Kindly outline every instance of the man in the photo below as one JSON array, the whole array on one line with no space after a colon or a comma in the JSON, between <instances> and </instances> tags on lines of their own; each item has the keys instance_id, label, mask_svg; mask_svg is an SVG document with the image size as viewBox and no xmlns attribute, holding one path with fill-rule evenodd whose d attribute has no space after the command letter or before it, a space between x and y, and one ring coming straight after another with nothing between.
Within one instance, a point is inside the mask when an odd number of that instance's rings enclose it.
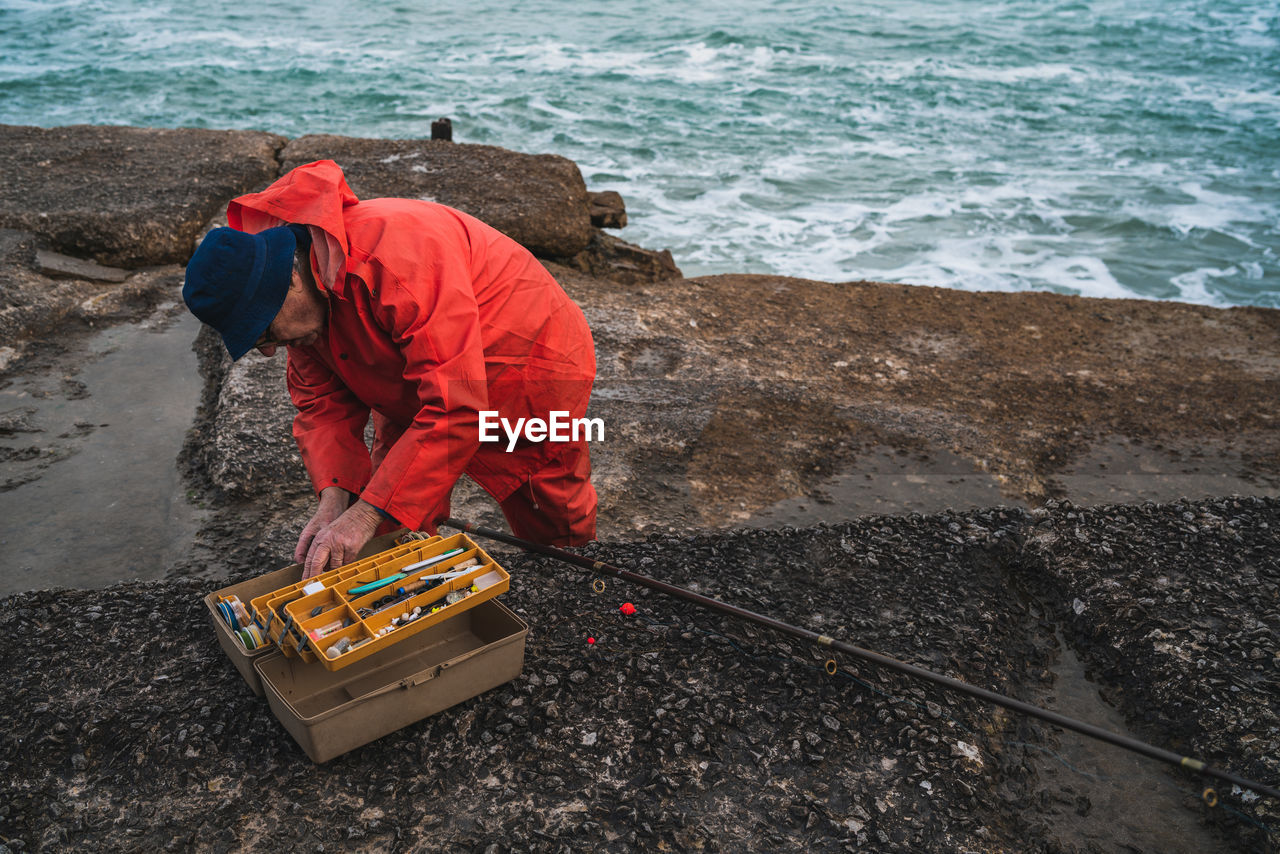
<instances>
[{"instance_id":1,"label":"man","mask_svg":"<svg viewBox=\"0 0 1280 854\"><path fill-rule=\"evenodd\" d=\"M383 523L431 530L448 515L451 488L464 471L496 499L516 535L553 545L580 545L595 537L596 501L586 440L481 443L478 414L495 411L509 422L567 412L572 419L584 417L595 372L593 342L582 312L527 250L479 220L436 203L402 199L357 200L336 162L324 160L296 168L262 192L239 197L228 205L229 227L211 231L188 264L183 296L192 313L219 332L233 360L256 348L266 357L288 347L287 382L296 409L293 431L320 505L303 530L295 555L307 578L350 561ZM366 446L363 434L372 413L374 447Z\"/></svg>"}]
</instances>

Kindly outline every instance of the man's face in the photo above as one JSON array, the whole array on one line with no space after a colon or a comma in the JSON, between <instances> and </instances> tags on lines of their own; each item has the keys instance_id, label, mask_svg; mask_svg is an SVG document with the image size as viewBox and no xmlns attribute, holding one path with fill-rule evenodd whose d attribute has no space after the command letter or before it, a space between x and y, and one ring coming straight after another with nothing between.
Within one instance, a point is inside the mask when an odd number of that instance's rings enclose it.
<instances>
[{"instance_id":1,"label":"man's face","mask_svg":"<svg viewBox=\"0 0 1280 854\"><path fill-rule=\"evenodd\" d=\"M324 297L315 287L303 281L296 269L282 307L255 346L261 354L268 357L273 356L279 346L290 345L308 346L314 343L326 329L328 305Z\"/></svg>"}]
</instances>

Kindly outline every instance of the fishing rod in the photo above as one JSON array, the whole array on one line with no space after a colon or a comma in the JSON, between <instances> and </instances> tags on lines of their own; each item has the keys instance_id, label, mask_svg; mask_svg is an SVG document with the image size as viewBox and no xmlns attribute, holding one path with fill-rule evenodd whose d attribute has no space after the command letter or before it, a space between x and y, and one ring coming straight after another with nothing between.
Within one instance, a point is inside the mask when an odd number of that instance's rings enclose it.
<instances>
[{"instance_id":1,"label":"fishing rod","mask_svg":"<svg viewBox=\"0 0 1280 854\"><path fill-rule=\"evenodd\" d=\"M1201 760L1181 755L1087 723L851 644L738 607L656 579L561 549L528 541L500 531L449 518L443 524L479 536L513 545L528 551L549 556L565 562L627 581L697 604L705 608L752 622L791 636L823 646L1003 707L1174 766L1279 799L1280 792L1276 789L1209 765ZM1216 793L1211 801L1207 790L1204 797L1212 805L1216 804Z\"/></svg>"}]
</instances>

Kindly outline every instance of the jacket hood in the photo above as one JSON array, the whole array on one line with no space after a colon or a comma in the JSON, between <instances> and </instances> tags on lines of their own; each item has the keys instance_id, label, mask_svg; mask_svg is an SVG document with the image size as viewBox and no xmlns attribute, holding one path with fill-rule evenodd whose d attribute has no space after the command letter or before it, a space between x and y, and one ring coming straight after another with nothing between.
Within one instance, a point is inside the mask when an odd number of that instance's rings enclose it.
<instances>
[{"instance_id":1,"label":"jacket hood","mask_svg":"<svg viewBox=\"0 0 1280 854\"><path fill-rule=\"evenodd\" d=\"M260 192L238 197L229 204L227 212L229 226L238 230L255 233L286 223L306 225L312 237L312 248L318 283L326 289L339 295L345 288L345 272L348 250L343 214L345 208L357 204L359 200L350 188L340 167L333 160L321 160L297 167Z\"/></svg>"}]
</instances>

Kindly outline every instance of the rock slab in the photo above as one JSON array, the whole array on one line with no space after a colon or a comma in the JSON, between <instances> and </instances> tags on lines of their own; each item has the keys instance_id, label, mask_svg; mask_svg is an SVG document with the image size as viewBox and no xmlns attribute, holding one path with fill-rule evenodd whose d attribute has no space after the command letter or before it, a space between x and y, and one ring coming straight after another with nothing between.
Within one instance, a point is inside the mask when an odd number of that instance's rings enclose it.
<instances>
[{"instance_id":1,"label":"rock slab","mask_svg":"<svg viewBox=\"0 0 1280 854\"><path fill-rule=\"evenodd\" d=\"M202 328L196 344L206 378L215 377L206 394L215 396L206 405L211 407L206 439L196 450L200 462L205 465L211 483L226 494L241 497L276 495L290 489L306 489L307 475L291 432L291 425L295 410L289 397L285 378L286 360L280 357L266 358L254 352L233 363L218 335L208 326Z\"/></svg>"},{"instance_id":2,"label":"rock slab","mask_svg":"<svg viewBox=\"0 0 1280 854\"><path fill-rule=\"evenodd\" d=\"M349 184L359 198L394 197L427 199L462 210L504 232L540 257L569 257L585 249L594 233L589 199L581 173L574 162L555 155L530 155L484 145L466 145L434 140L376 140L312 134L291 141L283 151L281 173L316 160L333 159L343 168Z\"/></svg>"},{"instance_id":3,"label":"rock slab","mask_svg":"<svg viewBox=\"0 0 1280 854\"><path fill-rule=\"evenodd\" d=\"M89 324L105 321L120 321L167 298L176 298L181 284L181 269L173 266L159 266L131 274L39 250L40 237L30 232L0 228L0 372L7 371L31 342L40 342L67 320L78 319Z\"/></svg>"},{"instance_id":4,"label":"rock slab","mask_svg":"<svg viewBox=\"0 0 1280 854\"><path fill-rule=\"evenodd\" d=\"M263 187L279 173L276 157L286 138L264 132L88 126L49 128L0 125L0 172L7 177L0 184L0 226L32 232L55 251L109 265L131 268L172 263L186 263L199 230L234 196Z\"/></svg>"},{"instance_id":5,"label":"rock slab","mask_svg":"<svg viewBox=\"0 0 1280 854\"><path fill-rule=\"evenodd\" d=\"M653 251L627 242L601 231L596 231L586 248L571 258L561 259L561 263L591 276L626 285L649 284L682 277L682 271L677 267L669 250Z\"/></svg>"},{"instance_id":6,"label":"rock slab","mask_svg":"<svg viewBox=\"0 0 1280 854\"><path fill-rule=\"evenodd\" d=\"M593 225L598 228L611 228L620 229L626 226L627 220L624 201L621 195L615 191L605 191L590 193L591 219Z\"/></svg>"}]
</instances>

